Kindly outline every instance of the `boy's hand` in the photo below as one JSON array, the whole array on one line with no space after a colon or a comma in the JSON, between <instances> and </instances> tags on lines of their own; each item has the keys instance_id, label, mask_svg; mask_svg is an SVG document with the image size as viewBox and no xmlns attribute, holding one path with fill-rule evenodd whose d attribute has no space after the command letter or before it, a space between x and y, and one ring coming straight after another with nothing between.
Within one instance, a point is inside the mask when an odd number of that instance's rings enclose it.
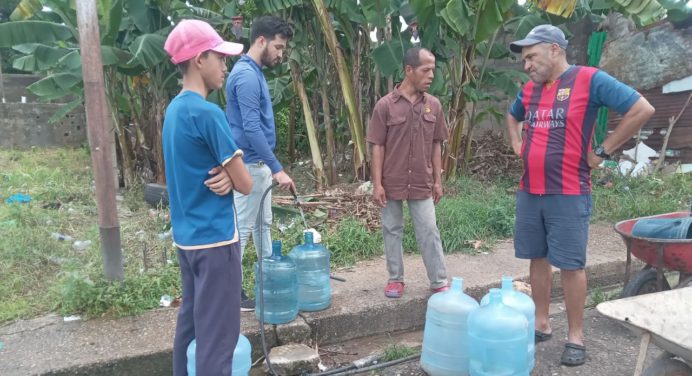
<instances>
[{"instance_id":1,"label":"boy's hand","mask_svg":"<svg viewBox=\"0 0 692 376\"><path fill-rule=\"evenodd\" d=\"M214 175L208 179L203 183L216 194L221 196L229 193L233 189L233 185L232 181L225 171L222 166L218 166L213 168L209 171L209 175Z\"/></svg>"}]
</instances>

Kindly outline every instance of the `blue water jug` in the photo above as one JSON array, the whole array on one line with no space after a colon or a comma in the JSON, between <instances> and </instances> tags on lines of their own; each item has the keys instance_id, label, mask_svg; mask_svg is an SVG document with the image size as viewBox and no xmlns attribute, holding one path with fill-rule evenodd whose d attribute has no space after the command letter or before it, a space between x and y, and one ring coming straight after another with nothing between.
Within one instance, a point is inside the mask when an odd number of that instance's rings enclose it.
<instances>
[{"instance_id":1,"label":"blue water jug","mask_svg":"<svg viewBox=\"0 0 692 376\"><path fill-rule=\"evenodd\" d=\"M282 256L281 251L282 244L280 240L274 240L272 244L273 255L262 260L263 288L262 300L260 295L259 264L255 262L255 296L257 303L255 314L256 318L260 321L260 315L263 314L265 323L274 324L280 324L289 322L295 319L298 313L298 296L296 267L295 263L291 258Z\"/></svg>"},{"instance_id":2,"label":"blue water jug","mask_svg":"<svg viewBox=\"0 0 692 376\"><path fill-rule=\"evenodd\" d=\"M289 255L296 265L297 271L298 295L298 306L300 311L317 311L325 309L330 306L331 302L330 269L330 253L324 246L313 242L313 234L305 231L304 236L305 243L297 246L293 248Z\"/></svg>"},{"instance_id":3,"label":"blue water jug","mask_svg":"<svg viewBox=\"0 0 692 376\"><path fill-rule=\"evenodd\" d=\"M480 307L469 314L468 323L469 369L471 376L528 376L530 372L527 353L528 343L528 321L521 312L506 305L502 301L502 295L499 289L490 289L490 294L488 304Z\"/></svg>"},{"instance_id":4,"label":"blue water jug","mask_svg":"<svg viewBox=\"0 0 692 376\"><path fill-rule=\"evenodd\" d=\"M246 376L249 374L251 367L251 346L249 340L244 335L240 334L238 341L233 353L233 357L231 367L233 376ZM187 351L187 371L189 376L196 376L196 360L195 356L196 348L196 340L193 339L189 345Z\"/></svg>"},{"instance_id":5,"label":"blue water jug","mask_svg":"<svg viewBox=\"0 0 692 376\"><path fill-rule=\"evenodd\" d=\"M467 323L468 315L480 306L474 299L463 292L463 278L454 277L449 290L432 295L428 301L420 363L423 370L432 376L463 376L468 375L469 360L467 330Z\"/></svg>"},{"instance_id":6,"label":"blue water jug","mask_svg":"<svg viewBox=\"0 0 692 376\"><path fill-rule=\"evenodd\" d=\"M535 342L534 338L535 322L535 305L532 298L525 294L513 289L513 281L511 277L502 277L501 293L502 297L502 302L506 305L519 311L525 316L528 322L528 344L529 372L533 369L535 362ZM481 306L488 304L489 300L489 294L486 294L481 301Z\"/></svg>"},{"instance_id":7,"label":"blue water jug","mask_svg":"<svg viewBox=\"0 0 692 376\"><path fill-rule=\"evenodd\" d=\"M643 218L636 221L632 229L632 235L637 237L663 239L692 239L692 217L680 217L678 218Z\"/></svg>"}]
</instances>

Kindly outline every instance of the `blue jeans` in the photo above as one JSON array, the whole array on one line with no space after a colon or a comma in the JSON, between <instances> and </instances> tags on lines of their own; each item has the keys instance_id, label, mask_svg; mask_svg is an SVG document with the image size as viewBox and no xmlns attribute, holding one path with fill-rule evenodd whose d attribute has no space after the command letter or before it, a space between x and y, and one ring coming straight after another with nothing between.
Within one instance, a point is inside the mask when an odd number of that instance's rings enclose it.
<instances>
[{"instance_id":1,"label":"blue jeans","mask_svg":"<svg viewBox=\"0 0 692 376\"><path fill-rule=\"evenodd\" d=\"M253 181L252 191L247 195L238 192L234 192L234 203L237 215L237 223L240 241L241 253L241 259L250 234L252 234L253 240L258 257L270 257L272 252L271 226L272 222L271 199L271 191L267 194L262 209L264 214L262 233L260 234L259 227L259 223L257 222L261 199L266 189L272 185L272 174L270 168L263 163L248 163L246 166ZM262 235L262 252L260 253L258 245L260 237Z\"/></svg>"}]
</instances>

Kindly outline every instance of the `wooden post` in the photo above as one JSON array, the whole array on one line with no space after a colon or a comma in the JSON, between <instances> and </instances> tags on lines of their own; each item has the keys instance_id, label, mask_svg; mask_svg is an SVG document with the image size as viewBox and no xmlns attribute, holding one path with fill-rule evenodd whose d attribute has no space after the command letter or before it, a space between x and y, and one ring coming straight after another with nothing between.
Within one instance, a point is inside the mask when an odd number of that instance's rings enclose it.
<instances>
[{"instance_id":1,"label":"wooden post","mask_svg":"<svg viewBox=\"0 0 692 376\"><path fill-rule=\"evenodd\" d=\"M100 43L99 27L95 0L79 0L76 4L80 44L88 136L96 188L96 197L103 264L106 278L113 280L122 280L124 276L121 246L116 200L116 181L113 173L114 163L113 132L112 121L106 99Z\"/></svg>"}]
</instances>

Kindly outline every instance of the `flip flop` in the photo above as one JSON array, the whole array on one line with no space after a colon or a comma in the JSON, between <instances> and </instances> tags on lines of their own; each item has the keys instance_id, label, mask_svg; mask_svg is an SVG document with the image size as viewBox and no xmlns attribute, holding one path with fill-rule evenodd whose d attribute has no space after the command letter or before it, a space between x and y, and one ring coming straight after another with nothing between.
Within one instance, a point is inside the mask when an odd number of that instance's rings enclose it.
<instances>
[{"instance_id":1,"label":"flip flop","mask_svg":"<svg viewBox=\"0 0 692 376\"><path fill-rule=\"evenodd\" d=\"M552 333L546 333L536 330L535 331L535 343L538 343L546 341L552 338Z\"/></svg>"},{"instance_id":2,"label":"flip flop","mask_svg":"<svg viewBox=\"0 0 692 376\"><path fill-rule=\"evenodd\" d=\"M572 343L566 343L564 351L561 358L561 364L568 366L578 366L584 364L586 359L586 353L585 346Z\"/></svg>"}]
</instances>

